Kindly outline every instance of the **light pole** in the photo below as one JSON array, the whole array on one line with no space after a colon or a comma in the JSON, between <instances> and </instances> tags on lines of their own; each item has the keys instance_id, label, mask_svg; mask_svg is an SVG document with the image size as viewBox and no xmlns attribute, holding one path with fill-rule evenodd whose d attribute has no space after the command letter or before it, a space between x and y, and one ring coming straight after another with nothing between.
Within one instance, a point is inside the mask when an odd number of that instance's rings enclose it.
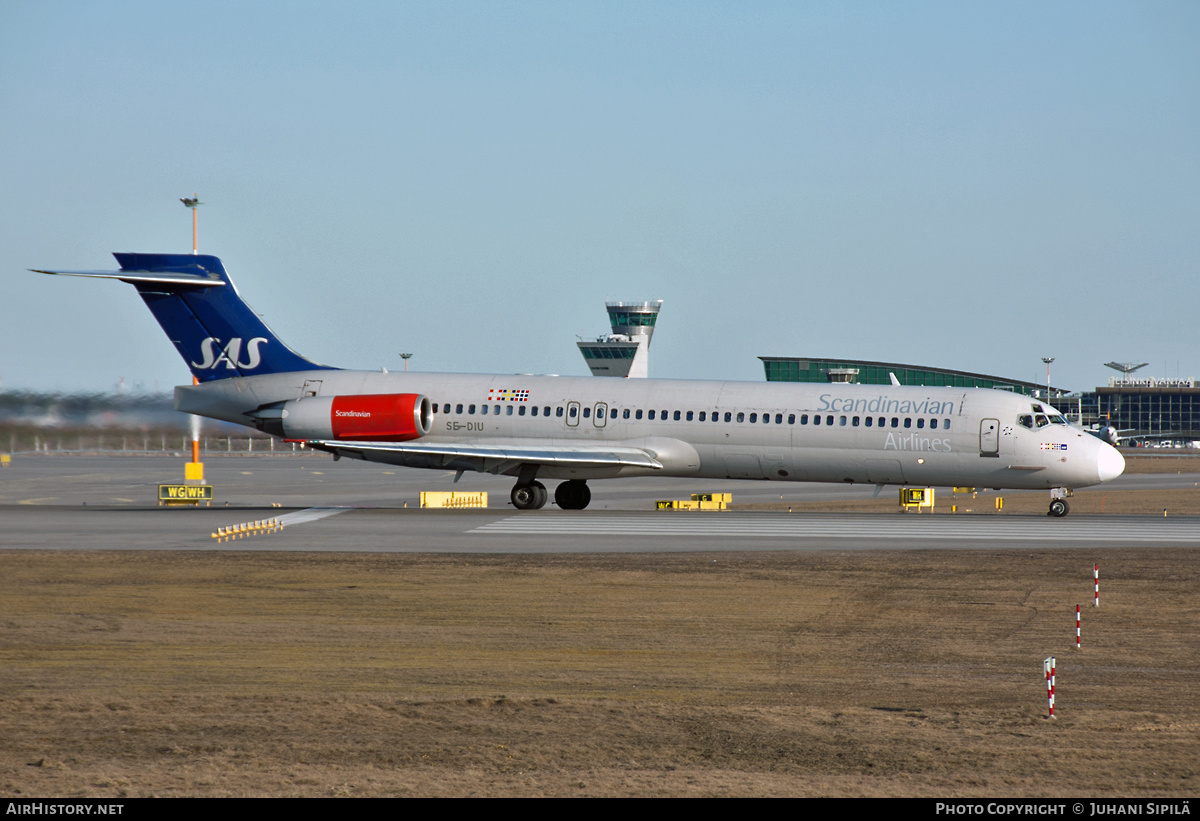
<instances>
[{"instance_id":1,"label":"light pole","mask_svg":"<svg viewBox=\"0 0 1200 821\"><path fill-rule=\"evenodd\" d=\"M188 208L192 210L193 218L193 255L198 255L198 237L196 208L202 204L198 199L198 195L194 193L191 198L180 198L180 201Z\"/></svg>"},{"instance_id":2,"label":"light pole","mask_svg":"<svg viewBox=\"0 0 1200 821\"><path fill-rule=\"evenodd\" d=\"M407 373L408 367L408 360L414 355L411 353L400 353L399 355L404 361L405 370Z\"/></svg>"},{"instance_id":3,"label":"light pole","mask_svg":"<svg viewBox=\"0 0 1200 821\"><path fill-rule=\"evenodd\" d=\"M1046 400L1048 403L1051 395L1050 374L1050 364L1055 361L1055 357L1042 357L1042 361L1046 364L1047 372L1047 378L1046 382L1047 386Z\"/></svg>"}]
</instances>

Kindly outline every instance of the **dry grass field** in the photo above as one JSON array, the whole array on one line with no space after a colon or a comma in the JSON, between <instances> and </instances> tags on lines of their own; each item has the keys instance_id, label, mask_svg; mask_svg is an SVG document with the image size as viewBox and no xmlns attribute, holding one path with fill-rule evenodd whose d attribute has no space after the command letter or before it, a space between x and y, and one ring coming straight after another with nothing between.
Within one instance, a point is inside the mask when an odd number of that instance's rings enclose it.
<instances>
[{"instance_id":1,"label":"dry grass field","mask_svg":"<svg viewBox=\"0 0 1200 821\"><path fill-rule=\"evenodd\" d=\"M0 552L0 793L9 796L1193 796L1200 790L1200 563L1194 550L1061 550L486 556L104 552ZM1048 721L1041 663L1048 654L1058 657L1057 718ZM1101 561L1102 607L1090 609L1092 562ZM1084 649L1074 650L1074 604L1084 604Z\"/></svg>"}]
</instances>

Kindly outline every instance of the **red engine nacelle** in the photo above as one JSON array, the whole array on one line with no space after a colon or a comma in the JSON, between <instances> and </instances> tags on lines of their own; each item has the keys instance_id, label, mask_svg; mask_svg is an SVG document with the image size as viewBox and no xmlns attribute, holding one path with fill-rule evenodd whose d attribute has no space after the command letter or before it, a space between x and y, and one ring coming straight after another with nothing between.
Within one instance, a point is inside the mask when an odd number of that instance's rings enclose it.
<instances>
[{"instance_id":1,"label":"red engine nacelle","mask_svg":"<svg viewBox=\"0 0 1200 821\"><path fill-rule=\"evenodd\" d=\"M330 397L311 397L287 402L279 409L283 435L290 439L354 440L359 441L407 441L427 435L433 427L433 407L426 396L418 394L366 394Z\"/></svg>"}]
</instances>

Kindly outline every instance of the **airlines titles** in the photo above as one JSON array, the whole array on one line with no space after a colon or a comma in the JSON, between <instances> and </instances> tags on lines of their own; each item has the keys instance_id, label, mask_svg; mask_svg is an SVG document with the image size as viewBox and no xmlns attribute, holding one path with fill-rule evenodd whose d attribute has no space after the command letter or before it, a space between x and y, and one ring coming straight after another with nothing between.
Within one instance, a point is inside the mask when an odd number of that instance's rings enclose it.
<instances>
[{"instance_id":1,"label":"airlines titles","mask_svg":"<svg viewBox=\"0 0 1200 821\"><path fill-rule=\"evenodd\" d=\"M227 370L236 370L242 368L249 370L255 369L261 362L260 346L268 341L265 337L252 338L246 346L248 360L245 362L239 361L243 339L235 337L222 347L219 339L210 337L203 340L201 344L203 359L202 363L190 362L192 366L201 370L214 370L223 362Z\"/></svg>"},{"instance_id":2,"label":"airlines titles","mask_svg":"<svg viewBox=\"0 0 1200 821\"><path fill-rule=\"evenodd\" d=\"M884 445L884 450L928 451L937 452L948 452L952 450L950 440L926 437L915 431L908 434L902 434L888 433Z\"/></svg>"},{"instance_id":3,"label":"airlines titles","mask_svg":"<svg viewBox=\"0 0 1200 821\"><path fill-rule=\"evenodd\" d=\"M851 412L872 414L879 413L911 414L918 415L949 415L954 413L954 403L950 401L941 401L928 397L922 401L891 399L884 394L871 399L859 398L836 397L831 394L824 394L819 397L821 411Z\"/></svg>"}]
</instances>

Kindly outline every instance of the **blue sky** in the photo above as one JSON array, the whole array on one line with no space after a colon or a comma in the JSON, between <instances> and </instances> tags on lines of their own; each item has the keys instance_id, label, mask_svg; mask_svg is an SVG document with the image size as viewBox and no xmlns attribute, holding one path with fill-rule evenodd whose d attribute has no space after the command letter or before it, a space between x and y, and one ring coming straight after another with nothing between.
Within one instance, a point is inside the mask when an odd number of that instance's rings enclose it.
<instances>
[{"instance_id":1,"label":"blue sky","mask_svg":"<svg viewBox=\"0 0 1200 821\"><path fill-rule=\"evenodd\" d=\"M1041 356L1055 355L1054 383L1078 389L1104 383L1110 359L1151 362L1147 375L1200 377L1200 244L1200 3L1108 3L724 3L578 2L330 3L0 2L0 383L6 389L105 390L118 381L164 388L189 381L188 372L129 285L28 274L30 267L112 268L111 251L190 251L190 217L177 198L200 193L200 251L220 255L249 302L293 349L334 366L400 369L403 350L419 370L585 374L574 340L606 330L605 299L665 299L651 358L651 376L762 380L760 355L845 357L901 361L1042 380Z\"/></svg>"}]
</instances>

